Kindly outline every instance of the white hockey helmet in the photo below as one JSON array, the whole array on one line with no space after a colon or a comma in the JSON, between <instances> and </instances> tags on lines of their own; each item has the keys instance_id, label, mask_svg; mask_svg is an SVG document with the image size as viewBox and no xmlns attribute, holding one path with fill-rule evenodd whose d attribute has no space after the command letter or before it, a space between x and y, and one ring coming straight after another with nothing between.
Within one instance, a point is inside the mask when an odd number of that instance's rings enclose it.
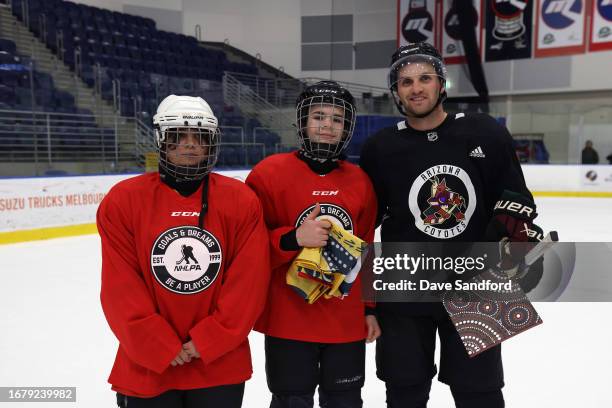
<instances>
[{"instance_id":1,"label":"white hockey helmet","mask_svg":"<svg viewBox=\"0 0 612 408\"><path fill-rule=\"evenodd\" d=\"M218 121L208 103L200 97L169 95L159 105L157 111L153 118L156 143L159 153L159 164L168 174L181 181L202 179L210 172L216 163L219 154L220 134L218 126ZM204 148L200 161L194 160L198 156L191 153L181 156L175 151L187 133L193 135L196 141L194 145L199 144L198 149Z\"/></svg>"}]
</instances>

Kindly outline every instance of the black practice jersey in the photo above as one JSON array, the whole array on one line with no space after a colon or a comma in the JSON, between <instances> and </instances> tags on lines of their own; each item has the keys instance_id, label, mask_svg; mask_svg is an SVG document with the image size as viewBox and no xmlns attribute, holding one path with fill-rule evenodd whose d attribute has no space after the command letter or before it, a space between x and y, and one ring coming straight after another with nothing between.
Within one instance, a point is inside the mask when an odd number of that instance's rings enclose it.
<instances>
[{"instance_id":1,"label":"black practice jersey","mask_svg":"<svg viewBox=\"0 0 612 408\"><path fill-rule=\"evenodd\" d=\"M512 145L512 139L506 128L486 114L447 114L440 127L426 131L412 129L404 120L393 127L383 129L369 138L365 143L362 151L360 165L371 178L377 195L379 212L377 223L382 225L381 234L382 242L416 242L446 240L459 241L484 241L484 234L495 204L505 189L532 197L526 186L521 168Z\"/></svg>"}]
</instances>

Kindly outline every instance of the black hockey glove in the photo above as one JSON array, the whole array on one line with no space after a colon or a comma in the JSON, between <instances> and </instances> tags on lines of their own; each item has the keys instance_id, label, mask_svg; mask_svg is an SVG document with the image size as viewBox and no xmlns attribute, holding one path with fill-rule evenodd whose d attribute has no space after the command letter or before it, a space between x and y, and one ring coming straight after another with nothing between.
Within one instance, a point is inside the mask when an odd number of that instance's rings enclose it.
<instances>
[{"instance_id":1,"label":"black hockey glove","mask_svg":"<svg viewBox=\"0 0 612 408\"><path fill-rule=\"evenodd\" d=\"M505 190L495 206L493 216L488 225L485 236L488 242L500 242L499 253L490 260L509 273L512 278L517 272L517 268L521 268L526 254L539 242L544 238L542 229L532 222L537 216L535 203L529 198L514 192ZM539 283L543 272L543 258L541 257L526 270L524 268L518 277L520 286L527 293Z\"/></svg>"}]
</instances>

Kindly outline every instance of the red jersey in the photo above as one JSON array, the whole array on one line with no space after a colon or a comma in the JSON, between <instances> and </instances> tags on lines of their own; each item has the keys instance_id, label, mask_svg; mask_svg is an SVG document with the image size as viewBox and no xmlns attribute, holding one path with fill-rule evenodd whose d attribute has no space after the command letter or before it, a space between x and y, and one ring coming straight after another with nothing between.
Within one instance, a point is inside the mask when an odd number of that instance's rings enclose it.
<instances>
[{"instance_id":1,"label":"red jersey","mask_svg":"<svg viewBox=\"0 0 612 408\"><path fill-rule=\"evenodd\" d=\"M171 389L192 389L245 382L252 374L250 353L247 336L264 305L269 279L269 249L267 233L259 200L242 182L216 174L209 174L208 210L204 218L204 229L197 228L202 186L190 196L184 197L161 181L158 173L149 173L120 182L112 188L98 208L97 222L102 244L102 271L101 302L107 321L120 343L109 380L114 390L130 396L151 397ZM170 365L188 340L193 341L202 357L180 366Z\"/></svg>"},{"instance_id":2,"label":"red jersey","mask_svg":"<svg viewBox=\"0 0 612 408\"><path fill-rule=\"evenodd\" d=\"M344 161L339 161L339 166L326 175L316 174L295 152L274 155L267 158L254 167L245 181L256 193L261 201L267 226L270 233L272 277L267 302L264 310L254 329L270 336L311 342L334 343L357 341L365 338L367 334L364 305L361 299L361 278L357 278L348 296L343 299L334 298L326 299L322 298L310 306L286 284L286 272L299 251L286 251L280 248L280 237L301 224L317 203L321 205L321 215L331 216L346 229L367 242L371 242L374 236L376 209L376 197L369 178L359 167Z\"/></svg>"}]
</instances>

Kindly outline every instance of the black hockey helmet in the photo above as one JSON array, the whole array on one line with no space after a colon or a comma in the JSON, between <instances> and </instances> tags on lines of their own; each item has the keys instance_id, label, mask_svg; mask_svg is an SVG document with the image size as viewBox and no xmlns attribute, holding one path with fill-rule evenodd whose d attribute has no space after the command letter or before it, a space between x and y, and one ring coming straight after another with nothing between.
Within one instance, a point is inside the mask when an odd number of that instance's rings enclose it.
<instances>
[{"instance_id":1,"label":"black hockey helmet","mask_svg":"<svg viewBox=\"0 0 612 408\"><path fill-rule=\"evenodd\" d=\"M405 115L406 113L397 95L397 84L399 80L399 73L402 68L410 64L421 63L431 64L440 80L442 87L446 86L447 71L441 55L434 46L426 42L419 42L417 43L412 43L402 46L395 51L391 58L391 63L388 78L388 86L392 93L396 104L400 112ZM445 100L447 96L446 89L440 95L434 108Z\"/></svg>"},{"instance_id":2,"label":"black hockey helmet","mask_svg":"<svg viewBox=\"0 0 612 408\"><path fill-rule=\"evenodd\" d=\"M319 159L333 159L339 157L348 145L353 133L356 117L355 100L349 91L334 81L328 80L306 86L296 100L296 114L298 134L301 149L313 157ZM310 126L310 133L317 133L322 129L330 125L334 132L339 133L339 140L335 143L325 143L318 140L312 140L308 133ZM309 117L312 121L309 127ZM337 111L341 108L341 114Z\"/></svg>"}]
</instances>

